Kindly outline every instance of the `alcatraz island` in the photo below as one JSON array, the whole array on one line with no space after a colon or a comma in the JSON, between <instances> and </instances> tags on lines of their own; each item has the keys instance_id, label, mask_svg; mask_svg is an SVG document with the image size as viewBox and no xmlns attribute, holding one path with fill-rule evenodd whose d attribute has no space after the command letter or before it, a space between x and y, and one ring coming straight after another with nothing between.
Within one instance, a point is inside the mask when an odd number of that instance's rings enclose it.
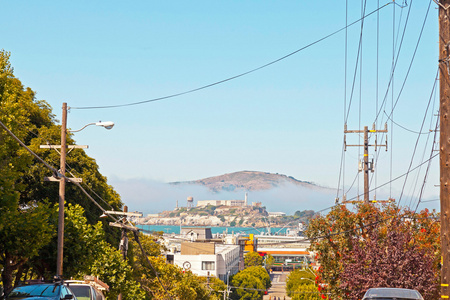
<instances>
[{"instance_id":1,"label":"alcatraz island","mask_svg":"<svg viewBox=\"0 0 450 300\"><path fill-rule=\"evenodd\" d=\"M288 223L301 222L307 224L309 220L315 213L313 210L296 211L291 217L282 212L268 212L261 202L254 202L250 205L247 205L247 200L202 200L197 202L197 206L193 206L193 197L187 197L187 207L177 207L171 211L164 211L158 214L151 214L139 219L139 224L146 225L169 225L192 226L210 226L233 227L253 227L282 226Z\"/></svg>"}]
</instances>

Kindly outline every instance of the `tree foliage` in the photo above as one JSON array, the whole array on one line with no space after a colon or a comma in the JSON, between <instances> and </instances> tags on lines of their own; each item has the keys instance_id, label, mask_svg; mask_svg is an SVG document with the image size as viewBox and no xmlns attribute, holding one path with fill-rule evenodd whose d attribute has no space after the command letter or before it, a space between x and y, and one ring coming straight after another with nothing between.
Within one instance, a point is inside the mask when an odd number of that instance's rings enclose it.
<instances>
[{"instance_id":1,"label":"tree foliage","mask_svg":"<svg viewBox=\"0 0 450 300\"><path fill-rule=\"evenodd\" d=\"M251 251L251 252L246 253L244 256L244 261L245 267L258 266L262 266L263 262L263 258L262 256L258 254L258 252Z\"/></svg>"},{"instance_id":2,"label":"tree foliage","mask_svg":"<svg viewBox=\"0 0 450 300\"><path fill-rule=\"evenodd\" d=\"M411 231L407 230L408 227L398 230L399 226L398 221L400 220L396 220L388 227L388 231L385 236L379 233L376 227L370 232L367 240L362 242L355 238L352 240L353 248L352 252L344 253L342 257L343 266L343 270L339 277L341 291L346 294L347 299L361 299L366 291L372 287L396 287L401 288L416 289L421 292L425 299L437 299L439 295L438 282L439 282L438 273L431 267L433 264L433 256L427 248L419 249L418 245L414 243Z\"/></svg>"},{"instance_id":3,"label":"tree foliage","mask_svg":"<svg viewBox=\"0 0 450 300\"><path fill-rule=\"evenodd\" d=\"M302 287L305 285L309 285L312 283L314 284L315 279L315 275L313 275L312 271L304 269L296 269L289 273L289 274L287 278L286 285L286 289L288 296L292 296L295 291L300 287Z\"/></svg>"},{"instance_id":4,"label":"tree foliage","mask_svg":"<svg viewBox=\"0 0 450 300\"><path fill-rule=\"evenodd\" d=\"M270 277L265 268L258 266L251 266L239 272L232 277L231 282L234 288L233 292L231 296L232 299L262 299L265 290L269 289L271 286L271 282Z\"/></svg>"},{"instance_id":5,"label":"tree foliage","mask_svg":"<svg viewBox=\"0 0 450 300\"><path fill-rule=\"evenodd\" d=\"M348 210L345 206L337 206L325 216L320 216L312 220L306 232L309 238L312 239L311 248L316 254L316 258L320 264L317 281L327 285L327 292L336 297L351 299L349 289L357 287L362 293L365 287L377 287L382 282L388 287L399 287L400 281L404 280L419 288L421 293L430 294L438 284L440 249L440 227L437 213L431 213L427 210L418 213L405 209L400 209L394 205L379 207L375 205L368 205L362 204L353 211ZM402 257L408 262L405 252L412 257L420 257L429 263L410 270L400 267L401 263L394 260ZM355 281L359 275L353 273L349 268L370 273L373 278L372 282ZM365 262L354 255L354 251L360 251L359 254L371 252L372 256L365 256ZM427 274L433 274L432 280L422 281L420 275L423 271ZM389 262L394 263L391 269L376 267L378 263L382 264ZM396 249L388 251L386 247L393 247ZM354 264L365 264L358 267ZM397 235L392 235L394 230ZM367 286L373 284L377 286ZM430 299L435 298L426 296Z\"/></svg>"},{"instance_id":6,"label":"tree foliage","mask_svg":"<svg viewBox=\"0 0 450 300\"><path fill-rule=\"evenodd\" d=\"M51 172L26 151L22 146L2 128L0 128L0 216L0 266L3 285L7 292L11 289L14 281L43 275L50 279L56 272L56 237L57 223L56 210L51 203L58 203L58 184L43 181L44 176L52 176ZM43 100L36 100L34 91L23 86L19 79L15 77L9 59L11 54L3 50L0 53L0 121L31 149L51 165L59 166L59 156L58 151L38 148L42 144L60 144L60 129L49 105ZM65 275L69 277L87 272L95 256L93 245L99 246L105 241L118 243L120 231L106 227L106 234L97 223L101 210L95 205L74 185L68 184L66 188L66 201L74 206L80 205L86 210L81 213L78 209L68 210L66 224ZM84 185L101 197L113 208L119 210L122 205L119 195L107 183L105 177L100 174L95 160L87 156L84 151L78 149L67 156L67 168L74 176L83 178ZM75 143L68 133L68 144ZM106 247L112 247L107 243L102 244Z\"/></svg>"},{"instance_id":7,"label":"tree foliage","mask_svg":"<svg viewBox=\"0 0 450 300\"><path fill-rule=\"evenodd\" d=\"M12 288L13 284L21 278L24 268L29 261L38 255L39 250L49 243L54 233L55 227L48 221L55 216L47 203L37 203L29 207L23 207L19 209L14 209L8 210L4 208L0 209L2 217L0 223L0 265L3 266L1 274L3 286L5 288L5 292L9 292Z\"/></svg>"}]
</instances>

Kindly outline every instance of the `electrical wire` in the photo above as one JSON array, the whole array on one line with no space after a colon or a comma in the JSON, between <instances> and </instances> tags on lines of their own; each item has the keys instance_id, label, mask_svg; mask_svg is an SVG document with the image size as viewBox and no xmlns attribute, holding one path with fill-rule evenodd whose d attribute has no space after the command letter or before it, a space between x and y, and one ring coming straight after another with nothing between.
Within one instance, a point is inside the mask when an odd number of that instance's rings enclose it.
<instances>
[{"instance_id":1,"label":"electrical wire","mask_svg":"<svg viewBox=\"0 0 450 300\"><path fill-rule=\"evenodd\" d=\"M134 231L133 232L134 237L140 248L142 254L145 258L148 263L154 272L156 276L158 281L163 288L169 299L173 299L169 293L167 289L162 282L160 278L158 273L153 265L150 261L147 254L143 248L139 238L138 230Z\"/></svg>"},{"instance_id":2,"label":"electrical wire","mask_svg":"<svg viewBox=\"0 0 450 300\"><path fill-rule=\"evenodd\" d=\"M386 7L393 2L389 2L359 19L315 41L288 54L261 66L231 77L209 84L193 89L186 91L165 96L142 101L116 105L94 106L74 107L70 107L70 109L96 109L115 108L138 105L167 99L176 97L195 92L239 78L262 69L279 62L320 42L329 38L359 22L370 16L376 12Z\"/></svg>"},{"instance_id":3,"label":"electrical wire","mask_svg":"<svg viewBox=\"0 0 450 300\"><path fill-rule=\"evenodd\" d=\"M73 183L82 190L85 195L96 205L105 213L107 213L86 191L79 183L74 181L62 174L61 174L53 167L35 153L28 147L18 138L0 121L0 126L4 128L10 136L14 139L32 155L38 160L42 163L48 168L55 174L57 174L57 177L61 178ZM157 277L159 282L169 297L169 299L172 299L166 288L161 281L158 274L149 260L140 242L138 234L138 229L133 230L134 236L136 240L140 247L143 254L154 271ZM119 222L113 215L108 214L114 221Z\"/></svg>"},{"instance_id":4,"label":"electrical wire","mask_svg":"<svg viewBox=\"0 0 450 300\"><path fill-rule=\"evenodd\" d=\"M416 134L424 135L428 134L429 136L430 132L429 131L421 132L415 131L406 127L402 125L397 122L395 122L384 110L384 113L386 116L388 120L392 121L392 123L401 128L405 130L406 131Z\"/></svg>"},{"instance_id":5,"label":"electrical wire","mask_svg":"<svg viewBox=\"0 0 450 300\"><path fill-rule=\"evenodd\" d=\"M4 128L10 136L14 139L23 147L33 156L39 161L44 164L47 168L51 170L53 174L56 178L64 179L74 184L81 189L84 194L98 207L105 213L105 211L102 206L97 203L86 191L79 183L71 179L60 173L57 169L53 167L35 153L27 146L4 125L0 120L0 126ZM116 221L118 220L112 216L111 217Z\"/></svg>"},{"instance_id":6,"label":"electrical wire","mask_svg":"<svg viewBox=\"0 0 450 300\"><path fill-rule=\"evenodd\" d=\"M20 126L25 130L36 137L43 140L47 146L54 150L60 155L62 155L61 154L56 147L52 147L52 146L51 142L47 139L37 134L18 121L14 119L12 119L16 124ZM113 206L101 197L90 187L89 186L86 181L84 177L82 183L99 199L105 203L110 209L114 210ZM73 177L77 177L81 178L81 176L80 175L75 176L71 171L74 170L75 172L75 169L70 166L66 161L65 165L66 165L67 170ZM54 160L53 163L55 163Z\"/></svg>"},{"instance_id":7,"label":"electrical wire","mask_svg":"<svg viewBox=\"0 0 450 300\"><path fill-rule=\"evenodd\" d=\"M415 167L400 175L385 183L374 188L368 191L371 192L375 190L387 185L401 178L402 178L411 172L412 172L423 165L427 163L440 154L438 153L434 155L433 155L427 160L423 162ZM349 201L357 199L361 196L363 196L363 194L361 194L347 200Z\"/></svg>"},{"instance_id":8,"label":"electrical wire","mask_svg":"<svg viewBox=\"0 0 450 300\"><path fill-rule=\"evenodd\" d=\"M429 173L430 166L431 164L431 159L428 164L427 169L425 173L423 184L421 188L421 189L418 201L416 207L415 211L417 211L419 205L420 205L427 178L427 176ZM433 154L434 148L435 143L436 145L437 135L437 130L435 130L435 134L433 142L433 146L431 148L430 156ZM436 121L436 129L439 125L439 116ZM422 202L426 202L424 201L422 201Z\"/></svg>"}]
</instances>

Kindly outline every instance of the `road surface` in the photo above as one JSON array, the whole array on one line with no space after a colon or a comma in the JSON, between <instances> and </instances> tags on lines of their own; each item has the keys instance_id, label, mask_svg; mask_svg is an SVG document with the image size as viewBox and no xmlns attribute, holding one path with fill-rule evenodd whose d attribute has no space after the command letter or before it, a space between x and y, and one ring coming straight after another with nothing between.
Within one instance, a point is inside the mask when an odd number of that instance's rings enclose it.
<instances>
[{"instance_id":1,"label":"road surface","mask_svg":"<svg viewBox=\"0 0 450 300\"><path fill-rule=\"evenodd\" d=\"M286 288L286 279L289 274L289 272L281 272L276 271L278 272L273 272L270 274L272 286L269 290L267 295L264 295L263 300L272 300L276 299L285 300L291 299L291 298L287 296L285 286Z\"/></svg>"}]
</instances>

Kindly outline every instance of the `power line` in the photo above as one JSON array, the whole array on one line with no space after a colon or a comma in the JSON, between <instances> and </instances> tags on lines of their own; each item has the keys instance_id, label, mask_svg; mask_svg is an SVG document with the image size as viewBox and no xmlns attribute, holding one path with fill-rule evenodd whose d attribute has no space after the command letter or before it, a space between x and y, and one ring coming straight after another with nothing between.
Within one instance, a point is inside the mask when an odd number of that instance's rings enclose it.
<instances>
[{"instance_id":1,"label":"power line","mask_svg":"<svg viewBox=\"0 0 450 300\"><path fill-rule=\"evenodd\" d=\"M44 140L47 145L51 147L49 148L52 149L56 151L59 155L61 154L56 147L52 147L52 146L49 140L37 134L18 121L14 119L12 119L14 122L33 135L37 138ZM114 209L113 206L101 197L90 187L89 186L86 181L84 177L82 182L92 193L106 204L110 209ZM66 160L65 164L69 171L68 171L73 177L77 177L70 171L72 170L79 174L81 174L78 172L67 163L67 161Z\"/></svg>"},{"instance_id":2,"label":"power line","mask_svg":"<svg viewBox=\"0 0 450 300\"><path fill-rule=\"evenodd\" d=\"M57 176L55 177L61 178L61 180L66 180L74 184L81 189L86 196L105 213L107 212L94 200L78 182L72 180L64 175L59 173L55 168L51 166L44 160L35 153L29 148L18 138L0 121L0 126L4 128L11 137L12 137L23 147L31 154L48 168ZM156 275L159 282L169 297L169 299L172 299L166 288L161 281L158 274L149 260L140 242L139 237L137 233L138 229L136 228L133 232L136 240L140 247L143 254L154 271ZM119 222L113 215L108 214L114 221Z\"/></svg>"},{"instance_id":3,"label":"power line","mask_svg":"<svg viewBox=\"0 0 450 300\"><path fill-rule=\"evenodd\" d=\"M288 54L261 66L231 77L206 85L197 88L182 92L166 96L151 99L142 101L123 104L114 105L96 106L74 107L70 107L70 109L97 109L114 108L130 106L138 105L147 103L152 102L159 101L180 96L198 91L217 85L239 78L262 69L281 61L318 43L333 36L342 31L363 20L371 15L387 6L394 2L389 2L384 5L378 8L370 13L338 30L335 31L311 43Z\"/></svg>"}]
</instances>

